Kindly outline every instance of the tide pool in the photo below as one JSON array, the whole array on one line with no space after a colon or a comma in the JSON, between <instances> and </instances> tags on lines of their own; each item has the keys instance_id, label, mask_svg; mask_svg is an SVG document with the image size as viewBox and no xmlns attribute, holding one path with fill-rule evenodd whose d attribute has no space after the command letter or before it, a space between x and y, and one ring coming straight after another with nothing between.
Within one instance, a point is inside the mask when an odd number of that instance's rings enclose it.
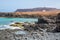
<instances>
[{"instance_id":1,"label":"tide pool","mask_svg":"<svg viewBox=\"0 0 60 40\"><path fill-rule=\"evenodd\" d=\"M30 23L34 22L37 22L39 20L36 18L9 18L1 17L0 20L0 25L5 25L9 24L13 22L32 22Z\"/></svg>"}]
</instances>

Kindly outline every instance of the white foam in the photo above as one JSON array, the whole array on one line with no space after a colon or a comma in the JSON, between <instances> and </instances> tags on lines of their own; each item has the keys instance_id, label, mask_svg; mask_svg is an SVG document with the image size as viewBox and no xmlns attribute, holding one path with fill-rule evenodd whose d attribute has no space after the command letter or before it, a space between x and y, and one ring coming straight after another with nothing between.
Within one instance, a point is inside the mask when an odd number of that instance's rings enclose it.
<instances>
[{"instance_id":1,"label":"white foam","mask_svg":"<svg viewBox=\"0 0 60 40\"><path fill-rule=\"evenodd\" d=\"M15 27L7 25L2 25L1 24L0 29L22 29L18 27Z\"/></svg>"}]
</instances>

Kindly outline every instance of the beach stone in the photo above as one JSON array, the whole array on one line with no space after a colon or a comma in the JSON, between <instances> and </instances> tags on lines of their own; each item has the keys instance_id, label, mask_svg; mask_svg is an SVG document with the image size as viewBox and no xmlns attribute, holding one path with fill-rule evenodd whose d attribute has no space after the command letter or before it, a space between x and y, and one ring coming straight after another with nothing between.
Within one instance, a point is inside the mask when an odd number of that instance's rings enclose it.
<instances>
[{"instance_id":1,"label":"beach stone","mask_svg":"<svg viewBox=\"0 0 60 40\"><path fill-rule=\"evenodd\" d=\"M15 40L14 35L12 33L5 31L1 30L3 31L0 31L0 40Z\"/></svg>"}]
</instances>

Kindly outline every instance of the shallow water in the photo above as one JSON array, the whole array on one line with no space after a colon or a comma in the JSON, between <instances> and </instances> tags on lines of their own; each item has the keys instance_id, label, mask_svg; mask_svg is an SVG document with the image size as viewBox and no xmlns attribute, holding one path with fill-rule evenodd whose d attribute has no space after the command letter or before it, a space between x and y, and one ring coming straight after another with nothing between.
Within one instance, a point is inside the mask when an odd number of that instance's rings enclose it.
<instances>
[{"instance_id":1,"label":"shallow water","mask_svg":"<svg viewBox=\"0 0 60 40\"><path fill-rule=\"evenodd\" d=\"M7 18L1 17L0 20L0 25L6 25L13 22L36 22L37 20L37 18Z\"/></svg>"}]
</instances>

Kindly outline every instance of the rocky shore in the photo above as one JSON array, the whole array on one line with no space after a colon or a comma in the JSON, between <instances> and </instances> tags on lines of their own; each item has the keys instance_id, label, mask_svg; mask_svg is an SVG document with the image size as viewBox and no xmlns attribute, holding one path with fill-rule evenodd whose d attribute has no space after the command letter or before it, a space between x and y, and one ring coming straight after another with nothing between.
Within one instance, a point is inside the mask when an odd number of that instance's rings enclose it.
<instances>
[{"instance_id":1,"label":"rocky shore","mask_svg":"<svg viewBox=\"0 0 60 40\"><path fill-rule=\"evenodd\" d=\"M12 24L8 26L18 27L22 29L8 29L0 30L0 40L60 40L60 24L59 26L60 22L60 12L57 16L51 17L46 17L42 16L44 17L39 17L38 20L38 22L32 23L26 23L28 22L23 23L17 22L13 24Z\"/></svg>"},{"instance_id":2,"label":"rocky shore","mask_svg":"<svg viewBox=\"0 0 60 40\"><path fill-rule=\"evenodd\" d=\"M33 31L35 32L29 32L24 34L24 31L20 30L18 31L16 31L7 29L5 30L0 30L0 40L60 40L60 33L55 33L43 31L44 32L39 32ZM23 32L21 35L21 31ZM26 32L26 31L25 30L25 32ZM18 32L20 33L17 33Z\"/></svg>"}]
</instances>

